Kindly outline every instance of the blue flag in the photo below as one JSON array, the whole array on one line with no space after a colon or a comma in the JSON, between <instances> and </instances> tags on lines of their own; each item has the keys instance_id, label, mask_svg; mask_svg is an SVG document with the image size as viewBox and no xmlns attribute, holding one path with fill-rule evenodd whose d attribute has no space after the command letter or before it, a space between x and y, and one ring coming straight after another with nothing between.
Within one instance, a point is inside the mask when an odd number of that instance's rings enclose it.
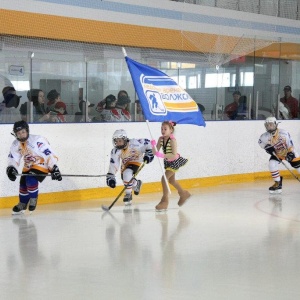
<instances>
[{"instance_id":1,"label":"blue flag","mask_svg":"<svg viewBox=\"0 0 300 300\"><path fill-rule=\"evenodd\" d=\"M127 57L125 57L134 85L135 89L139 98L142 109L146 120L154 122L162 122L168 120L174 121L178 124L192 124L200 126L206 126L205 122L197 104L186 91L179 86L176 82L167 75L159 70L137 62Z\"/></svg>"}]
</instances>

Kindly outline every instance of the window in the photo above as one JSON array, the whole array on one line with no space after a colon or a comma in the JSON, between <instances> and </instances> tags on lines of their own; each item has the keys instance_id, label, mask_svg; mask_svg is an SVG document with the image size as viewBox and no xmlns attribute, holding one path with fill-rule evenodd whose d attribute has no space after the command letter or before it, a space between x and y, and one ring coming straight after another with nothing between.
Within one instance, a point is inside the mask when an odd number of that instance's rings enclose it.
<instances>
[{"instance_id":1,"label":"window","mask_svg":"<svg viewBox=\"0 0 300 300\"><path fill-rule=\"evenodd\" d=\"M253 86L254 82L254 72L240 72L240 86Z\"/></svg>"},{"instance_id":2,"label":"window","mask_svg":"<svg viewBox=\"0 0 300 300\"><path fill-rule=\"evenodd\" d=\"M223 73L219 74L213 73L207 73L205 76L205 88L225 87L229 87L230 85L230 73Z\"/></svg>"}]
</instances>

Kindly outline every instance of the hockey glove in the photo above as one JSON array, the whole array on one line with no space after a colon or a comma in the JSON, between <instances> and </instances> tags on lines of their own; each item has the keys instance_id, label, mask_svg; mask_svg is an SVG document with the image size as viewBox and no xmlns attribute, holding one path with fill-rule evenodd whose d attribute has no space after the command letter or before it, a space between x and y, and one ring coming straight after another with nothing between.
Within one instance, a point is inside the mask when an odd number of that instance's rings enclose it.
<instances>
[{"instance_id":1,"label":"hockey glove","mask_svg":"<svg viewBox=\"0 0 300 300\"><path fill-rule=\"evenodd\" d=\"M144 162L148 164L152 162L154 158L154 156L152 152L152 150L146 150L145 154L143 158Z\"/></svg>"},{"instance_id":2,"label":"hockey glove","mask_svg":"<svg viewBox=\"0 0 300 300\"><path fill-rule=\"evenodd\" d=\"M116 180L115 176L111 173L107 173L106 178L107 187L108 186L112 188L115 188L116 186Z\"/></svg>"},{"instance_id":3,"label":"hockey glove","mask_svg":"<svg viewBox=\"0 0 300 300\"><path fill-rule=\"evenodd\" d=\"M8 177L11 181L15 181L17 177L15 176L19 173L18 172L16 168L12 166L8 166L6 170L6 173Z\"/></svg>"},{"instance_id":4,"label":"hockey glove","mask_svg":"<svg viewBox=\"0 0 300 300\"><path fill-rule=\"evenodd\" d=\"M52 180L56 180L61 181L62 179L62 177L59 169L57 165L54 165L51 171L51 176Z\"/></svg>"},{"instance_id":5,"label":"hockey glove","mask_svg":"<svg viewBox=\"0 0 300 300\"><path fill-rule=\"evenodd\" d=\"M267 144L264 149L265 149L265 150L268 154L273 155L273 152L275 152L275 148L269 144Z\"/></svg>"},{"instance_id":6,"label":"hockey glove","mask_svg":"<svg viewBox=\"0 0 300 300\"><path fill-rule=\"evenodd\" d=\"M285 159L286 159L286 161L290 162L295 158L295 154L292 152L288 152Z\"/></svg>"},{"instance_id":7,"label":"hockey glove","mask_svg":"<svg viewBox=\"0 0 300 300\"><path fill-rule=\"evenodd\" d=\"M154 158L154 157L153 153L152 155L145 155L143 159L146 164L148 164L152 162Z\"/></svg>"}]
</instances>

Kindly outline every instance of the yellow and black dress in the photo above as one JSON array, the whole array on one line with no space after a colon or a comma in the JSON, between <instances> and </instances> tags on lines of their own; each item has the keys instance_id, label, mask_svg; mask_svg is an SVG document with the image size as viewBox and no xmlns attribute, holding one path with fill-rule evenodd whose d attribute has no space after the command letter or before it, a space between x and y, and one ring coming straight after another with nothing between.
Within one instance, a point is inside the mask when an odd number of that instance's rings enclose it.
<instances>
[{"instance_id":1,"label":"yellow and black dress","mask_svg":"<svg viewBox=\"0 0 300 300\"><path fill-rule=\"evenodd\" d=\"M164 167L166 170L170 170L174 172L178 171L178 169L185 165L188 161L188 159L181 157L179 153L177 153L177 157L175 159L171 160L164 158ZM169 137L165 144L163 138L161 138L161 148L163 149L163 153L166 155L167 154L172 154L172 151L171 140Z\"/></svg>"}]
</instances>

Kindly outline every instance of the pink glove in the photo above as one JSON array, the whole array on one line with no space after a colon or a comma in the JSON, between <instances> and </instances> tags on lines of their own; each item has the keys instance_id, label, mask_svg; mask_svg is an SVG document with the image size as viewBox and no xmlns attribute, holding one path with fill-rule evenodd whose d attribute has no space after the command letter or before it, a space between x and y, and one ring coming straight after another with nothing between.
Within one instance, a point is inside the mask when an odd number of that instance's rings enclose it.
<instances>
[{"instance_id":1,"label":"pink glove","mask_svg":"<svg viewBox=\"0 0 300 300\"><path fill-rule=\"evenodd\" d=\"M155 156L162 158L165 158L165 155L162 153L157 151L155 154Z\"/></svg>"},{"instance_id":2,"label":"pink glove","mask_svg":"<svg viewBox=\"0 0 300 300\"><path fill-rule=\"evenodd\" d=\"M151 144L154 148L156 145L156 141L155 140L151 140Z\"/></svg>"},{"instance_id":3,"label":"pink glove","mask_svg":"<svg viewBox=\"0 0 300 300\"><path fill-rule=\"evenodd\" d=\"M173 139L175 139L175 137L172 133L170 136L171 141Z\"/></svg>"}]
</instances>

